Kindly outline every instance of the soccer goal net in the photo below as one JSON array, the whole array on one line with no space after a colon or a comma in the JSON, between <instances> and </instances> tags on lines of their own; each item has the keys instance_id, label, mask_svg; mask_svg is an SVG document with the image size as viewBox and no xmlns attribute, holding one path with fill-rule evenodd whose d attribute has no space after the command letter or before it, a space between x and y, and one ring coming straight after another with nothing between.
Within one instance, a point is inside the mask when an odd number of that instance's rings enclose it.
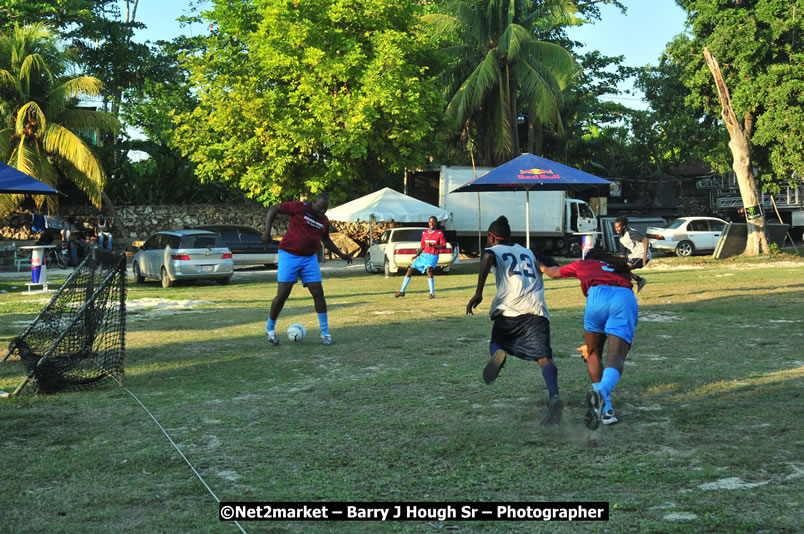
<instances>
[{"instance_id":1,"label":"soccer goal net","mask_svg":"<svg viewBox=\"0 0 804 534\"><path fill-rule=\"evenodd\" d=\"M4 360L15 353L26 367L27 376L14 393L19 393L26 384L31 384L37 392L48 393L85 389L115 377L122 383L124 371L126 278L126 255L102 249L93 249L24 332L12 340Z\"/></svg>"}]
</instances>

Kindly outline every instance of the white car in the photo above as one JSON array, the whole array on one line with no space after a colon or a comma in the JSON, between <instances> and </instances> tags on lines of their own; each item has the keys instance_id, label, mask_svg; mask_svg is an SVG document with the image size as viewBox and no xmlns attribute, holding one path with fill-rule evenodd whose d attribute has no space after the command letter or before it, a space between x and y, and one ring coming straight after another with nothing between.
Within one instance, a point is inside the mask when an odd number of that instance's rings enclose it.
<instances>
[{"instance_id":1,"label":"white car","mask_svg":"<svg viewBox=\"0 0 804 534\"><path fill-rule=\"evenodd\" d=\"M387 229L382 235L380 240L370 247L366 254L365 263L366 272L377 273L387 271L391 274L396 274L402 269L406 269L413 263L413 258L420 247L422 233L428 228L420 227L403 227ZM437 268L443 273L449 272L451 266L458 256L458 251L451 243L447 243L447 247L440 250Z\"/></svg>"},{"instance_id":2,"label":"white car","mask_svg":"<svg viewBox=\"0 0 804 534\"><path fill-rule=\"evenodd\" d=\"M681 217L673 221L665 228L650 227L645 231L651 249L672 253L684 257L703 252L711 252L715 250L724 228L728 223L721 219L710 217Z\"/></svg>"}]
</instances>

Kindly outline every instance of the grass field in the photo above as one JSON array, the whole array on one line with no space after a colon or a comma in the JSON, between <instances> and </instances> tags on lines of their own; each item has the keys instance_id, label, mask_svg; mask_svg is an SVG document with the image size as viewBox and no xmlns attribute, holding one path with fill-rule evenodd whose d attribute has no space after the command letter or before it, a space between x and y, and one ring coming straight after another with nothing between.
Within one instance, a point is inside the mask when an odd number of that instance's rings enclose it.
<instances>
[{"instance_id":1,"label":"grass field","mask_svg":"<svg viewBox=\"0 0 804 534\"><path fill-rule=\"evenodd\" d=\"M491 327L487 314L494 290L492 276L477 314L467 317L463 310L476 285L477 263L467 263L436 279L437 300L428 301L425 279L415 277L404 300L392 298L402 279L368 275L357 266L324 275L334 347L319 345L317 321L308 292L296 286L280 319L279 330L299 321L309 329L304 342L268 346L263 333L268 301L275 295L275 272L237 273L230 286L194 285L163 289L156 283L129 287L125 386L149 408L221 501L609 501L608 523L460 522L240 522L247 532L532 532L536 530L612 532L799 532L804 522L804 435L802 431L804 366L804 264L790 259L722 262L671 258L654 260L642 274L650 281L640 296L640 320L624 374L612 398L621 423L591 433L583 424L588 377L575 348L582 343L583 298L576 280L548 280L546 293L562 396L568 404L559 428L538 427L547 398L538 365L511 357L496 382L487 386L481 380ZM238 532L235 524L217 521L218 505L141 406L124 390L110 384L90 391L49 395L24 394L1 401L3 532ZM0 336L4 348L44 306L41 296L25 296L6 279L0 281ZM0 364L0 389L11 392L25 375L19 360ZM146 298L196 302L184 311L137 308Z\"/></svg>"}]
</instances>

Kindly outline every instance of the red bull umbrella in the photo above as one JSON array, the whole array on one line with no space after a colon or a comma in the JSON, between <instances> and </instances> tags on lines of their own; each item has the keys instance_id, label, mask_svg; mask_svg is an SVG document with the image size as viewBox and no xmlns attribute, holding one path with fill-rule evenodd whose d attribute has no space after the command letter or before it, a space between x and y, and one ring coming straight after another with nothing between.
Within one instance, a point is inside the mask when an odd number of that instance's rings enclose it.
<instances>
[{"instance_id":1,"label":"red bull umbrella","mask_svg":"<svg viewBox=\"0 0 804 534\"><path fill-rule=\"evenodd\" d=\"M529 193L541 191L596 191L601 194L608 190L612 182L574 168L529 153L525 153L454 190L449 193L468 192L511 191L525 190L526 196L526 246L529 247L530 239L530 222Z\"/></svg>"}]
</instances>

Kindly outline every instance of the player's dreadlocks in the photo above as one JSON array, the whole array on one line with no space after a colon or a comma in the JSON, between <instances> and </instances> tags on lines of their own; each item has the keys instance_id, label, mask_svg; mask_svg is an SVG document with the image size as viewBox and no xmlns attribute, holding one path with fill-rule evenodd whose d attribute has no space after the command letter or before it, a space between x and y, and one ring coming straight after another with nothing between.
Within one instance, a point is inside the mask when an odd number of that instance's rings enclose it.
<instances>
[{"instance_id":1,"label":"player's dreadlocks","mask_svg":"<svg viewBox=\"0 0 804 534\"><path fill-rule=\"evenodd\" d=\"M626 260L623 258L609 253L599 248L596 247L591 249L586 253L585 260L597 260L605 262L612 266L617 273L622 274L630 278L631 273Z\"/></svg>"},{"instance_id":2,"label":"player's dreadlocks","mask_svg":"<svg viewBox=\"0 0 804 534\"><path fill-rule=\"evenodd\" d=\"M493 222L491 224L489 227L488 232L501 239L509 238L511 234L510 226L508 220L505 216L501 216Z\"/></svg>"}]
</instances>

